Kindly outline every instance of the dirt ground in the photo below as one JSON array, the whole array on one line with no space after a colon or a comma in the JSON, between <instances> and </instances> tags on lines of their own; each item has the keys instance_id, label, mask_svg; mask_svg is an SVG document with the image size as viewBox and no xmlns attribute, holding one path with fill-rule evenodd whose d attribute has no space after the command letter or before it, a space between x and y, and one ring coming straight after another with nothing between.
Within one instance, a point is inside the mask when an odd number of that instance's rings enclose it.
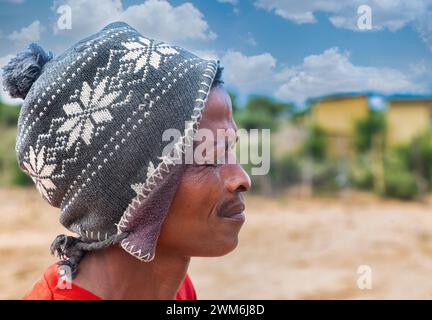
<instances>
[{"instance_id":1,"label":"dirt ground","mask_svg":"<svg viewBox=\"0 0 432 320\"><path fill-rule=\"evenodd\" d=\"M432 202L419 203L415 202L384 201L365 194L353 194L342 198L301 198L288 196L277 199L269 199L252 196L247 197L247 221L242 230L238 248L227 256L216 258L194 258L189 271L201 299L322 299L413 298L432 299ZM49 255L48 248L53 238L59 233L64 231L58 222L58 210L52 208L42 200L34 189L0 189L0 299L19 299L39 276L46 266L55 259ZM358 268L362 265L370 266L372 289L358 289L357 282L359 277Z\"/></svg>"}]
</instances>

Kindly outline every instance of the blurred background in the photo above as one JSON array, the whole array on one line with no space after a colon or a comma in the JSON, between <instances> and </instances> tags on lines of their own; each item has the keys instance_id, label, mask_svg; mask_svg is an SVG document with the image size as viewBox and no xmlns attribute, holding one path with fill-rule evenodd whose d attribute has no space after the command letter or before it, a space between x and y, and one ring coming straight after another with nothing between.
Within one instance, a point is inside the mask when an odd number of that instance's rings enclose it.
<instances>
[{"instance_id":1,"label":"blurred background","mask_svg":"<svg viewBox=\"0 0 432 320\"><path fill-rule=\"evenodd\" d=\"M124 20L146 35L183 46L203 57L220 59L225 68L225 81L232 100L234 115L238 127L248 129L271 129L271 162L269 175L251 176L253 187L246 199L247 221L242 230L238 248L227 256L218 258L193 259L189 270L200 298L230 299L305 299L432 298L432 281L429 276L432 269L432 139L431 23L432 1L319 1L300 2L287 0L131 1L53 1L0 0L0 61L2 65L29 42L35 41L58 54L84 36L96 31L111 21ZM21 101L10 98L1 90L0 117L0 275L0 299L20 298L53 259L47 250L55 235L64 231L58 222L58 209L51 207L41 199L30 179L18 169L14 153L16 126ZM65 5L72 11L71 29L60 29L58 8ZM362 286L365 267L369 270L366 287ZM250 173L252 165L246 164L245 169Z\"/></svg>"}]
</instances>

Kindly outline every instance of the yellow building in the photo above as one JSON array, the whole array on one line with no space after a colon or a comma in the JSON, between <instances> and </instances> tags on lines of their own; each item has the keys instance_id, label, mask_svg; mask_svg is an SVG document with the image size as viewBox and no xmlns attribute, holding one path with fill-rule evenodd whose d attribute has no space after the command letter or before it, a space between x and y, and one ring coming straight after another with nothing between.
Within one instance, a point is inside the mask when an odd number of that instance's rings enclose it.
<instances>
[{"instance_id":1,"label":"yellow building","mask_svg":"<svg viewBox=\"0 0 432 320\"><path fill-rule=\"evenodd\" d=\"M371 93L348 93L344 94L335 94L309 100L310 106L310 116L309 121L323 129L326 133L328 144L328 150L329 156L342 156L352 151L352 142L355 131L355 125L358 120L366 117L369 112Z\"/></svg>"},{"instance_id":2,"label":"yellow building","mask_svg":"<svg viewBox=\"0 0 432 320\"><path fill-rule=\"evenodd\" d=\"M432 96L395 95L387 98L387 143L391 145L408 143L417 135L431 128L432 122Z\"/></svg>"},{"instance_id":3,"label":"yellow building","mask_svg":"<svg viewBox=\"0 0 432 320\"><path fill-rule=\"evenodd\" d=\"M367 116L370 108L384 109L384 101L386 108L386 122L387 126L386 137L386 141L388 145L392 145L408 143L417 135L427 130L432 129L432 96L428 95L414 95L398 94L387 96L385 100L378 94L366 92L367 93L353 93L335 94L309 100L309 121L324 129L328 138L329 156L333 155L340 156L352 151L352 144L355 132L355 125L357 121ZM378 102L375 100L382 100Z\"/></svg>"}]
</instances>

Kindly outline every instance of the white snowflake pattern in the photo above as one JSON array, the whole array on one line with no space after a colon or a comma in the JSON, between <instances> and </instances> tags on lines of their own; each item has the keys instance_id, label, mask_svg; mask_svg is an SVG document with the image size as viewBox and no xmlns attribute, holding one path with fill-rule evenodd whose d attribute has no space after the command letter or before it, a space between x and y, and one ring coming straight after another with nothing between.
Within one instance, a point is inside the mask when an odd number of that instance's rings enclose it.
<instances>
[{"instance_id":1,"label":"white snowflake pattern","mask_svg":"<svg viewBox=\"0 0 432 320\"><path fill-rule=\"evenodd\" d=\"M136 64L135 66L134 73L138 73L148 62L153 68L158 69L163 55L171 55L178 54L177 50L167 44L162 42L155 44L153 41L143 37L139 37L139 41L133 41L122 43L123 46L127 48L130 51L122 57L119 61L125 61L136 60Z\"/></svg>"},{"instance_id":2,"label":"white snowflake pattern","mask_svg":"<svg viewBox=\"0 0 432 320\"><path fill-rule=\"evenodd\" d=\"M155 169L154 165L152 161L150 161L147 169L147 179L149 179L154 173Z\"/></svg>"},{"instance_id":3,"label":"white snowflake pattern","mask_svg":"<svg viewBox=\"0 0 432 320\"><path fill-rule=\"evenodd\" d=\"M132 184L131 187L134 191L136 194L140 194L142 191L144 187L144 183L134 183L136 184Z\"/></svg>"},{"instance_id":4,"label":"white snowflake pattern","mask_svg":"<svg viewBox=\"0 0 432 320\"><path fill-rule=\"evenodd\" d=\"M60 127L57 131L59 133L68 132L69 136L67 144L67 148L70 148L80 137L88 146L91 142L95 127L101 124L112 120L112 116L109 110L109 107L120 94L120 91L113 91L105 95L105 90L108 78L106 78L93 90L87 82L83 82L80 97L80 101L69 103L63 106L63 109L68 117L67 119Z\"/></svg>"},{"instance_id":5,"label":"white snowflake pattern","mask_svg":"<svg viewBox=\"0 0 432 320\"><path fill-rule=\"evenodd\" d=\"M131 185L131 188L138 194L142 193L144 187L144 183L136 183ZM147 179L149 179L154 173L155 169L154 165L152 161L150 161L148 166L147 169Z\"/></svg>"},{"instance_id":6,"label":"white snowflake pattern","mask_svg":"<svg viewBox=\"0 0 432 320\"><path fill-rule=\"evenodd\" d=\"M23 164L32 179L35 183L37 188L42 195L48 200L51 200L48 194L48 190L55 190L56 187L52 181L51 176L56 167L56 164L46 164L45 155L45 146L42 147L39 152L35 152L35 151L31 145L28 157L30 162L23 161Z\"/></svg>"}]
</instances>

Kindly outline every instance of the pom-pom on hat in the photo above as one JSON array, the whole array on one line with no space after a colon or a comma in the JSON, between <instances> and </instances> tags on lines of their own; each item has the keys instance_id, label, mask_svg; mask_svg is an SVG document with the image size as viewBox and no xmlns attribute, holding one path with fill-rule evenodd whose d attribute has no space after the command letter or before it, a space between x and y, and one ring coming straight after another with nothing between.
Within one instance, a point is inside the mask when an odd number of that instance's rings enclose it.
<instances>
[{"instance_id":1,"label":"pom-pom on hat","mask_svg":"<svg viewBox=\"0 0 432 320\"><path fill-rule=\"evenodd\" d=\"M218 60L204 60L178 46L173 46L144 36L125 23L117 22L109 25L97 33L79 42L62 54L54 58L34 43L4 66L3 83L12 96L25 98L18 121L16 148L17 159L21 168L31 176L41 194L51 205L60 208L60 222L78 237L59 235L50 247L76 272L79 261L85 252L118 243L128 252L144 262L153 259L160 230L184 167L175 163L183 148L191 143L216 74L220 74L221 68ZM163 142L162 135L165 130L174 128L184 133L175 143L176 152L163 156L163 149L169 142Z\"/></svg>"},{"instance_id":2,"label":"pom-pom on hat","mask_svg":"<svg viewBox=\"0 0 432 320\"><path fill-rule=\"evenodd\" d=\"M52 52L47 53L38 45L32 42L26 50L20 53L10 61L7 65L3 67L3 85L6 91L8 91L11 97L16 98L25 98L32 85L40 75L45 64L53 58Z\"/></svg>"}]
</instances>

